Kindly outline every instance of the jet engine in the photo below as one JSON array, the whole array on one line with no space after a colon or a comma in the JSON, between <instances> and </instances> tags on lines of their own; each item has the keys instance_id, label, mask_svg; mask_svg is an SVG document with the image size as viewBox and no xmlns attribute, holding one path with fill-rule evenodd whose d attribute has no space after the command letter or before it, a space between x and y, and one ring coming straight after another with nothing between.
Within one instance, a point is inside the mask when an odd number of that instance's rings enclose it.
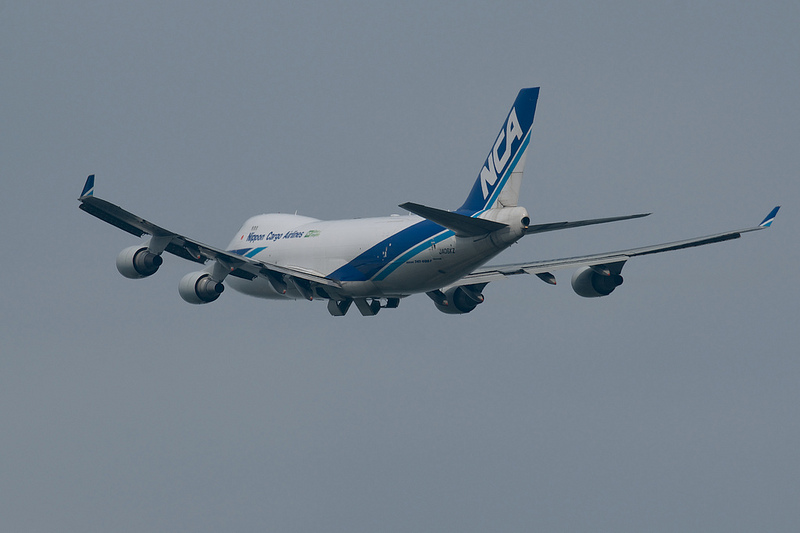
<instances>
[{"instance_id":1,"label":"jet engine","mask_svg":"<svg viewBox=\"0 0 800 533\"><path fill-rule=\"evenodd\" d=\"M187 302L193 304L203 304L212 302L216 300L224 290L224 285L220 282L213 280L208 272L194 272L186 275L179 281L178 291L181 297Z\"/></svg>"},{"instance_id":2,"label":"jet engine","mask_svg":"<svg viewBox=\"0 0 800 533\"><path fill-rule=\"evenodd\" d=\"M583 267L575 272L572 278L571 283L574 291L580 296L588 298L605 296L613 292L615 288L623 283L623 277L618 273L610 272L606 275L598 272L592 267Z\"/></svg>"},{"instance_id":3,"label":"jet engine","mask_svg":"<svg viewBox=\"0 0 800 533\"><path fill-rule=\"evenodd\" d=\"M434 291L428 294L433 300L437 309L444 313L451 314L463 314L471 312L476 306L485 300L481 292L484 285L476 285L474 286L462 286L451 288L444 293L441 291Z\"/></svg>"},{"instance_id":4,"label":"jet engine","mask_svg":"<svg viewBox=\"0 0 800 533\"><path fill-rule=\"evenodd\" d=\"M121 251L116 259L116 265L119 272L127 278L134 279L140 279L151 275L155 273L163 262L163 258L159 254L154 254L149 251L147 246L132 246Z\"/></svg>"}]
</instances>

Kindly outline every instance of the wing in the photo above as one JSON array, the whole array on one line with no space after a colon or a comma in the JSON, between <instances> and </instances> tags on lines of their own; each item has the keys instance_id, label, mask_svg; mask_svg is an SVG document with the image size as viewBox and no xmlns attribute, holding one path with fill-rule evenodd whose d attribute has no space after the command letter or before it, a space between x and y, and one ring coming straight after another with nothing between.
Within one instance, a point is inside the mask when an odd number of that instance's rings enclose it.
<instances>
[{"instance_id":1,"label":"wing","mask_svg":"<svg viewBox=\"0 0 800 533\"><path fill-rule=\"evenodd\" d=\"M104 221L138 237L146 234L152 236L149 247L155 254L165 251L177 256L203 265L210 260L216 261L215 272L250 280L260 277L266 279L280 292L285 292L287 281L293 284L306 298L311 299L310 284L320 285L334 290L341 287L339 282L312 272L293 267L282 266L255 260L208 245L158 226L112 203L94 196L94 175L89 175L81 195L79 208L88 213Z\"/></svg>"},{"instance_id":2,"label":"wing","mask_svg":"<svg viewBox=\"0 0 800 533\"><path fill-rule=\"evenodd\" d=\"M633 257L653 254L705 245L739 238L742 234L763 229L769 227L776 216L780 206L773 209L770 213L759 225L754 227L673 242L604 253L566 258L502 265L481 267L458 281L454 286L469 285L488 282L519 274L535 274L548 283L555 284L555 278L549 271L572 267L589 266L606 276L613 272L618 274L624 262Z\"/></svg>"}]
</instances>

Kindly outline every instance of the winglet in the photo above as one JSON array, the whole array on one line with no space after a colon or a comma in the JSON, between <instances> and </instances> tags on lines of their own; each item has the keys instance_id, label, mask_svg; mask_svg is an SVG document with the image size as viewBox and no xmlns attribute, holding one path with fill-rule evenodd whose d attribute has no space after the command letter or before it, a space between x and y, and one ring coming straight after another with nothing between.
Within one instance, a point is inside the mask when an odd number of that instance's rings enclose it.
<instances>
[{"instance_id":1,"label":"winglet","mask_svg":"<svg viewBox=\"0 0 800 533\"><path fill-rule=\"evenodd\" d=\"M778 211L780 208L780 206L776 206L759 225L759 227L770 227L776 216Z\"/></svg>"},{"instance_id":2,"label":"winglet","mask_svg":"<svg viewBox=\"0 0 800 533\"><path fill-rule=\"evenodd\" d=\"M81 194L79 198L83 198L89 196L93 196L94 185L95 175L93 174L88 176Z\"/></svg>"}]
</instances>

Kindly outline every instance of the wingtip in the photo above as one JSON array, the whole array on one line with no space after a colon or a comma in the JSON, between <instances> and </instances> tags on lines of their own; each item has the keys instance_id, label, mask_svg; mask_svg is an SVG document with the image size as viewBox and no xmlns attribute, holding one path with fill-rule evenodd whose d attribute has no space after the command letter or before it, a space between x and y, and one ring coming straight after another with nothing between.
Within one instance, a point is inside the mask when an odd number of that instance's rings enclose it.
<instances>
[{"instance_id":1,"label":"wingtip","mask_svg":"<svg viewBox=\"0 0 800 533\"><path fill-rule=\"evenodd\" d=\"M770 227L774 220L781 206L776 206L759 225L759 227Z\"/></svg>"},{"instance_id":2,"label":"wingtip","mask_svg":"<svg viewBox=\"0 0 800 533\"><path fill-rule=\"evenodd\" d=\"M94 188L95 176L96 175L92 174L88 176L80 196L79 199L84 197L93 196Z\"/></svg>"}]
</instances>

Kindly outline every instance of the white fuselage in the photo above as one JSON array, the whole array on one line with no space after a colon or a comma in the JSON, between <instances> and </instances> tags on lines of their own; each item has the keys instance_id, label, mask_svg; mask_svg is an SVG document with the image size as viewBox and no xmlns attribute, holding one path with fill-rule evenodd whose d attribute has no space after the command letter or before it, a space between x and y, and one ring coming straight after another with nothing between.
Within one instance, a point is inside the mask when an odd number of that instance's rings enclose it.
<instances>
[{"instance_id":1,"label":"white fuselage","mask_svg":"<svg viewBox=\"0 0 800 533\"><path fill-rule=\"evenodd\" d=\"M509 229L478 237L457 237L454 232L415 215L328 221L290 214L265 214L248 219L226 249L253 259L275 265L288 267L341 282L341 289L326 290L333 298L396 298L437 289L453 283L509 246L522 236L523 229L517 221L528 213L522 208L487 210L480 217L510 222ZM278 292L268 280L257 278L251 281L228 276L226 283L237 291L261 298L301 298L301 294L290 284L286 293Z\"/></svg>"}]
</instances>

